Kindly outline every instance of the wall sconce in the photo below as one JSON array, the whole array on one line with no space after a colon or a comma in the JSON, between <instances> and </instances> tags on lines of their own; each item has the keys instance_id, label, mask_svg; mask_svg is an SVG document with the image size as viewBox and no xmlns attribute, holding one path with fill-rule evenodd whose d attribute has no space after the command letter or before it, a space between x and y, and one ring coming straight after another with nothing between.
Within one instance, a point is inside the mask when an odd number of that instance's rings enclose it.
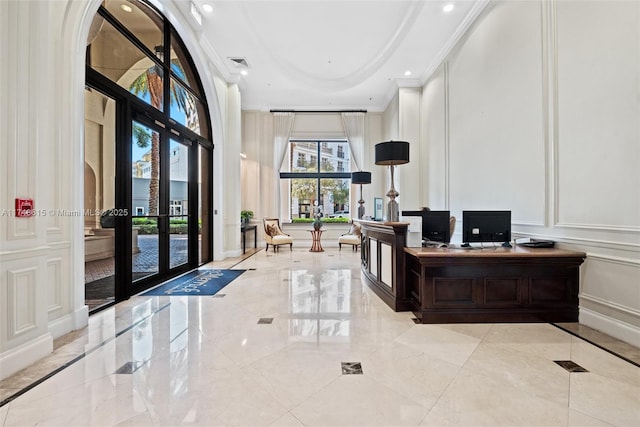
<instances>
[{"instance_id":1,"label":"wall sconce","mask_svg":"<svg viewBox=\"0 0 640 427\"><path fill-rule=\"evenodd\" d=\"M388 216L387 220L391 222L395 222L399 221L399 206L395 199L399 194L394 187L394 166L404 164L409 162L409 143L404 141L389 141L375 144L375 164L378 165L390 166L391 180L391 188L386 195L390 199L388 203Z\"/></svg>"},{"instance_id":2,"label":"wall sconce","mask_svg":"<svg viewBox=\"0 0 640 427\"><path fill-rule=\"evenodd\" d=\"M359 171L357 172L352 172L351 177L351 184L360 184L360 199L358 202L359 205L358 210L358 219L363 219L365 211L364 204L365 202L363 198L363 193L362 184L371 184L371 172Z\"/></svg>"}]
</instances>

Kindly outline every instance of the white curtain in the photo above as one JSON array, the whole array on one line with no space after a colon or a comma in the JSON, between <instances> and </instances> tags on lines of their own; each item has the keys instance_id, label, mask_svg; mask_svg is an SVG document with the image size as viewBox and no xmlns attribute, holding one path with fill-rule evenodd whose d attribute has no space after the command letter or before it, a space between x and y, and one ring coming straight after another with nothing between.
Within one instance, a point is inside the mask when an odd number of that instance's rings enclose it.
<instances>
[{"instance_id":1,"label":"white curtain","mask_svg":"<svg viewBox=\"0 0 640 427\"><path fill-rule=\"evenodd\" d=\"M295 116L295 113L291 112L274 112L274 170L279 173L286 154Z\"/></svg>"},{"instance_id":2,"label":"white curtain","mask_svg":"<svg viewBox=\"0 0 640 427\"><path fill-rule=\"evenodd\" d=\"M343 112L341 114L344 128L348 141L351 154L355 168L355 170L360 171L362 166L364 147L364 134L365 130L364 126L365 112Z\"/></svg>"},{"instance_id":3,"label":"white curtain","mask_svg":"<svg viewBox=\"0 0 640 427\"><path fill-rule=\"evenodd\" d=\"M274 165L275 181L277 208L280 212L282 204L280 187L281 189L279 174L286 154L295 116L295 113L291 112L274 112Z\"/></svg>"}]
</instances>

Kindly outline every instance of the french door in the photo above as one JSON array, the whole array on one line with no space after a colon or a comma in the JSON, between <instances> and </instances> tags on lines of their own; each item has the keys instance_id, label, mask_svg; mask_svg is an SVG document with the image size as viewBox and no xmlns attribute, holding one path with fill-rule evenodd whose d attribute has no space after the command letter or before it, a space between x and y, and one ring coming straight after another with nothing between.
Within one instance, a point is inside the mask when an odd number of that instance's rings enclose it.
<instances>
[{"instance_id":1,"label":"french door","mask_svg":"<svg viewBox=\"0 0 640 427\"><path fill-rule=\"evenodd\" d=\"M156 122L152 122L136 117L131 123L131 137L130 157L131 163L130 190L131 224L130 236L132 249L131 260L131 282L133 290L146 288L162 279L172 276L196 266L198 261L198 178L197 173L198 151L197 143L180 136L174 131L168 131Z\"/></svg>"}]
</instances>

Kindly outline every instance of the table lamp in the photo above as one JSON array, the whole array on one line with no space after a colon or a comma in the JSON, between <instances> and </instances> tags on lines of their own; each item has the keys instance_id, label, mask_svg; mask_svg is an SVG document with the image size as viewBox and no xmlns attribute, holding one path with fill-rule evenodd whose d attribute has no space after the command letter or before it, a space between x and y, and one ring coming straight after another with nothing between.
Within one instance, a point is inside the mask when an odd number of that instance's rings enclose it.
<instances>
[{"instance_id":1,"label":"table lamp","mask_svg":"<svg viewBox=\"0 0 640 427\"><path fill-rule=\"evenodd\" d=\"M363 198L363 193L362 184L371 184L371 172L361 171L352 172L351 177L351 184L360 184L360 199L358 202L359 205L358 210L358 219L363 219L365 211L364 204L365 202Z\"/></svg>"},{"instance_id":2,"label":"table lamp","mask_svg":"<svg viewBox=\"0 0 640 427\"><path fill-rule=\"evenodd\" d=\"M404 141L389 141L375 144L375 164L378 165L390 166L391 180L391 188L385 195L389 197L388 208L388 221L393 222L399 221L399 206L395 199L399 194L394 187L394 166L404 164L409 162L409 143Z\"/></svg>"}]
</instances>

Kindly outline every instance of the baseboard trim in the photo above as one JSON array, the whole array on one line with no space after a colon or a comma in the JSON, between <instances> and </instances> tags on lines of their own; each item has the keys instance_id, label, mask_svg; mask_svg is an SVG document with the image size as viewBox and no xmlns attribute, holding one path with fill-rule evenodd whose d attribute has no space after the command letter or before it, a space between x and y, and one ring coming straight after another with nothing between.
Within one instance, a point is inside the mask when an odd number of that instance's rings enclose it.
<instances>
[{"instance_id":1,"label":"baseboard trim","mask_svg":"<svg viewBox=\"0 0 640 427\"><path fill-rule=\"evenodd\" d=\"M640 347L640 328L636 326L621 321L583 307L580 307L579 314L579 322L587 326L607 334L613 337L628 343L637 347Z\"/></svg>"},{"instance_id":2,"label":"baseboard trim","mask_svg":"<svg viewBox=\"0 0 640 427\"><path fill-rule=\"evenodd\" d=\"M22 345L4 352L0 356L0 381L29 366L53 352L53 337L49 332Z\"/></svg>"}]
</instances>

